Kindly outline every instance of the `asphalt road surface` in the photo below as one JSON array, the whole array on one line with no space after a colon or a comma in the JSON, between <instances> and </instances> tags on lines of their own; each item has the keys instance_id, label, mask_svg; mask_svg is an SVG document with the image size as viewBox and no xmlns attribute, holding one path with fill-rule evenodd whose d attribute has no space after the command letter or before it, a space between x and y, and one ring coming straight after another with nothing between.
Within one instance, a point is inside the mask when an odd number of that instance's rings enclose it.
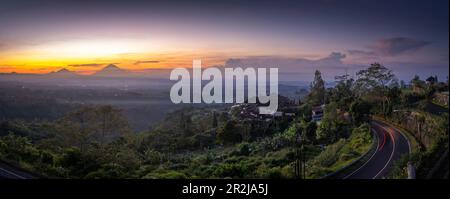
<instances>
[{"instance_id":1,"label":"asphalt road surface","mask_svg":"<svg viewBox=\"0 0 450 199\"><path fill-rule=\"evenodd\" d=\"M21 169L16 168L10 165L0 161L0 179L32 179L37 178L31 174L30 174L25 171L24 171Z\"/></svg>"},{"instance_id":2,"label":"asphalt road surface","mask_svg":"<svg viewBox=\"0 0 450 199\"><path fill-rule=\"evenodd\" d=\"M402 155L410 153L410 145L408 141L405 136L394 128L384 123L377 121L372 121L372 129L378 137L379 142L376 151L370 158L367 162L357 169L351 173L344 177L344 179L381 179L387 176L391 170L393 165L395 161L399 159Z\"/></svg>"}]
</instances>

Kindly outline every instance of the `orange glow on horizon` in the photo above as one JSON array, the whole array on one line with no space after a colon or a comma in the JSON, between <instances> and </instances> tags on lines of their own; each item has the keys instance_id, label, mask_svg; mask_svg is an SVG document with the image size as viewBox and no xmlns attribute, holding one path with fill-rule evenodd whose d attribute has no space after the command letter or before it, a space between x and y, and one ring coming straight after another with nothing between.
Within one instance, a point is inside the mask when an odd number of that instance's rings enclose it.
<instances>
[{"instance_id":1,"label":"orange glow on horizon","mask_svg":"<svg viewBox=\"0 0 450 199\"><path fill-rule=\"evenodd\" d=\"M0 73L19 73L44 74L54 72L64 68L66 69L82 75L90 75L100 70L109 64L116 64L119 68L135 72L141 72L150 69L168 69L180 67L188 68L192 67L192 59L202 59L204 67L215 65L221 65L225 62L225 58L216 56L212 57L189 55L174 55L170 56L166 55L148 56L139 55L132 58L128 55L126 59L122 56L103 57L95 59L80 59L48 58L44 59L40 57L36 59L30 58L26 60L21 60L11 59L0 66ZM144 57L155 57L152 59L144 59Z\"/></svg>"},{"instance_id":2,"label":"orange glow on horizon","mask_svg":"<svg viewBox=\"0 0 450 199\"><path fill-rule=\"evenodd\" d=\"M180 67L192 68L192 59L203 59L205 67L211 65L218 65L223 64L225 60L225 55L218 53L211 53L200 52L190 49L183 49L176 52L167 50L156 45L150 46L150 48L144 48L134 42L124 41L102 41L80 42L67 42L52 44L48 44L25 49L15 49L11 51L0 53L0 73L24 73L43 74L57 71L64 68L79 74L87 75L92 74L109 64L114 64L123 69L137 72L148 69L164 69Z\"/></svg>"},{"instance_id":3,"label":"orange glow on horizon","mask_svg":"<svg viewBox=\"0 0 450 199\"><path fill-rule=\"evenodd\" d=\"M221 50L205 48L192 48L172 43L163 44L146 40L139 41L135 40L118 39L116 40L76 40L60 42L51 42L25 48L11 49L8 51L0 52L0 73L27 73L42 74L57 71L64 68L79 74L87 75L92 74L109 64L114 64L123 69L138 72L148 69L167 69L181 67L188 68L192 67L192 60L197 59L202 59L203 67L223 65L228 58L236 58L248 56L257 56L267 54L271 54L271 52L258 51L242 49Z\"/></svg>"},{"instance_id":4,"label":"orange glow on horizon","mask_svg":"<svg viewBox=\"0 0 450 199\"><path fill-rule=\"evenodd\" d=\"M137 72L147 69L163 69L181 67L191 67L193 59L203 58L205 64L209 64L214 65L223 63L224 59L222 56L211 53L200 52L187 48L176 48L168 44L164 46L155 42L150 42L146 40L141 41L126 39L117 39L115 40L76 40L57 42L53 42L32 46L25 48L11 49L8 51L0 52L0 73L9 73L13 72L20 73L28 73L41 74L53 72L64 68L77 73L86 75L94 73L109 64L115 64L120 68ZM168 50L169 49L179 49L178 51Z\"/></svg>"}]
</instances>

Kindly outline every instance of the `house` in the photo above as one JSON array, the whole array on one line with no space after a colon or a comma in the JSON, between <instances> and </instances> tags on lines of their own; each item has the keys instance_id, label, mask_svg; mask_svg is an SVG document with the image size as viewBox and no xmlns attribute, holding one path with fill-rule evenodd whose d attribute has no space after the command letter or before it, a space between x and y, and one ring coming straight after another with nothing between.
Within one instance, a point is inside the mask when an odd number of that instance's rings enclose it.
<instances>
[{"instance_id":1,"label":"house","mask_svg":"<svg viewBox=\"0 0 450 199\"><path fill-rule=\"evenodd\" d=\"M275 112L274 114L273 112L273 117L282 117L283 116L283 112Z\"/></svg>"},{"instance_id":2,"label":"house","mask_svg":"<svg viewBox=\"0 0 450 199\"><path fill-rule=\"evenodd\" d=\"M439 93L435 93L435 99L437 102L438 103L445 106L448 106L449 102L449 92L441 92Z\"/></svg>"},{"instance_id":3,"label":"house","mask_svg":"<svg viewBox=\"0 0 450 199\"><path fill-rule=\"evenodd\" d=\"M291 117L295 117L295 113L285 113L285 116Z\"/></svg>"},{"instance_id":4,"label":"house","mask_svg":"<svg viewBox=\"0 0 450 199\"><path fill-rule=\"evenodd\" d=\"M321 121L322 118L324 113L324 109L325 105L320 105L322 106L317 106L312 109L312 121L317 122Z\"/></svg>"}]
</instances>

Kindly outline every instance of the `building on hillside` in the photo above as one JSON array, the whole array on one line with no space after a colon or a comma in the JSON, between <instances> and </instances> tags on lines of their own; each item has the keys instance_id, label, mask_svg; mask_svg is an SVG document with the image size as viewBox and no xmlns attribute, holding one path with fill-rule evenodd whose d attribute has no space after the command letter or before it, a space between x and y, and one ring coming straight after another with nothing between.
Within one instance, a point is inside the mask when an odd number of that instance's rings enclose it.
<instances>
[{"instance_id":1,"label":"building on hillside","mask_svg":"<svg viewBox=\"0 0 450 199\"><path fill-rule=\"evenodd\" d=\"M285 116L291 117L295 117L295 113L285 113Z\"/></svg>"},{"instance_id":2,"label":"building on hillside","mask_svg":"<svg viewBox=\"0 0 450 199\"><path fill-rule=\"evenodd\" d=\"M437 102L438 103L445 106L448 106L449 102L449 92L438 92L436 93L435 94L435 99Z\"/></svg>"},{"instance_id":3,"label":"building on hillside","mask_svg":"<svg viewBox=\"0 0 450 199\"><path fill-rule=\"evenodd\" d=\"M280 111L276 112L272 114L274 118L275 117L282 117L283 116L283 112L278 112Z\"/></svg>"},{"instance_id":4,"label":"building on hillside","mask_svg":"<svg viewBox=\"0 0 450 199\"><path fill-rule=\"evenodd\" d=\"M320 105L322 106L317 106L312 109L312 121L316 122L320 122L322 119L324 112L324 106L326 105Z\"/></svg>"}]
</instances>

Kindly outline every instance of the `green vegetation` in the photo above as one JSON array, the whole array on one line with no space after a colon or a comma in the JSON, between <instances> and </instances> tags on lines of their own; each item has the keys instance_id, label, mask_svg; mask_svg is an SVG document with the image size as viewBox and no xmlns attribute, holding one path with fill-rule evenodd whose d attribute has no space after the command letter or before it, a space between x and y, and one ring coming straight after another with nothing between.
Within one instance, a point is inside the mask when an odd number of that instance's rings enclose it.
<instances>
[{"instance_id":1,"label":"green vegetation","mask_svg":"<svg viewBox=\"0 0 450 199\"><path fill-rule=\"evenodd\" d=\"M409 156L403 157L403 159L397 162L392 177L395 178L399 178L407 176L406 166L408 161L414 164L417 170L416 175L419 178L441 178L446 176L445 171L448 171L448 167L445 169L441 168L445 162L437 164L441 158L448 158L448 114L436 115L423 111L418 110L414 111L400 112L388 119L405 131L412 142L412 152ZM440 177L437 173L443 174ZM447 156L445 154L447 150Z\"/></svg>"},{"instance_id":2,"label":"green vegetation","mask_svg":"<svg viewBox=\"0 0 450 199\"><path fill-rule=\"evenodd\" d=\"M448 178L448 168L443 160L447 159L448 165L448 141L449 137L448 120L448 109L444 107L435 104L436 96L441 92L448 91L448 84L434 82L435 78L430 77L428 82L423 81L416 75L411 81L412 89L403 89L399 96L398 104L395 104L394 110L391 114L384 116L384 120L391 123L404 132L409 139L412 146L412 153L408 156L402 157L402 159L396 162L394 169L390 176L393 178L404 178L408 175L406 167L408 162L412 163L416 169L416 178Z\"/></svg>"},{"instance_id":3,"label":"green vegetation","mask_svg":"<svg viewBox=\"0 0 450 199\"><path fill-rule=\"evenodd\" d=\"M307 164L309 168L307 169L308 173L308 178L319 178L324 176L329 173L331 173L346 166L364 154L369 150L372 145L372 134L369 133L369 129L368 125L364 124L359 127L354 129L353 130L351 136L347 139L341 139L335 143L327 146L325 150L309 161Z\"/></svg>"},{"instance_id":4,"label":"green vegetation","mask_svg":"<svg viewBox=\"0 0 450 199\"><path fill-rule=\"evenodd\" d=\"M314 105L319 105L324 103L325 96L326 92L325 87L325 83L321 76L321 72L318 70L316 70L315 73L314 80L311 84L311 90L309 94L307 99L309 104Z\"/></svg>"},{"instance_id":5,"label":"green vegetation","mask_svg":"<svg viewBox=\"0 0 450 199\"><path fill-rule=\"evenodd\" d=\"M316 71L309 95L299 104L286 100L280 104L282 110L293 110L294 116L268 117L254 116L247 112L253 108L249 106L224 107L185 107L167 114L163 120L148 130L133 133L123 111L113 106L83 106L59 115L50 121L41 121L1 120L0 125L0 159L4 160L45 176L67 178L142 178L147 179L214 178L319 178L345 167L366 153L372 146L372 134L368 131L372 115L377 115L405 130L416 142L417 150L397 162L391 178L406 178L406 163L411 162L417 167L417 177L422 178L439 176L446 162L441 160L448 148L448 113L431 105L434 93L446 90L441 86L429 85L415 77L411 82L420 89L407 89L404 82L399 85L397 79L390 70L377 63L357 73L357 78L353 79L346 75L336 76L336 87L326 89L320 71ZM306 176L296 176L295 165L300 158L306 161ZM323 116L318 120L313 118L312 111L323 107ZM302 154L298 154L298 149L303 150ZM436 161L444 164L436 166Z\"/></svg>"}]
</instances>

